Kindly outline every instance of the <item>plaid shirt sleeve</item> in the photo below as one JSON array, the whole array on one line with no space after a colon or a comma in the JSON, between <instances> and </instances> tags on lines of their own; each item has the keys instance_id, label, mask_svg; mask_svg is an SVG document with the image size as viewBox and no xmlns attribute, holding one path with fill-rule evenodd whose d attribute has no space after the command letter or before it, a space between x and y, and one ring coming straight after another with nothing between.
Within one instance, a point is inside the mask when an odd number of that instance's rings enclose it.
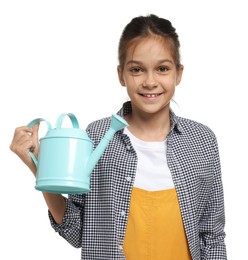
<instances>
[{"instance_id":1,"label":"plaid shirt sleeve","mask_svg":"<svg viewBox=\"0 0 248 260\"><path fill-rule=\"evenodd\" d=\"M213 180L209 194L211 194L207 202L199 223L199 229L201 249L201 259L208 260L223 260L227 259L226 251L226 247L224 241L225 236L224 229L225 222L224 205L223 190L221 176L221 168L220 164L218 147L217 142L215 137L213 143L213 151L212 155L213 161L212 165L213 173Z\"/></svg>"},{"instance_id":2,"label":"plaid shirt sleeve","mask_svg":"<svg viewBox=\"0 0 248 260\"><path fill-rule=\"evenodd\" d=\"M57 224L54 220L49 210L48 212L50 221L52 226L56 232L57 232L64 238L73 246L77 248L80 248L82 244L82 217L84 205L85 197L84 195L69 195L68 200L66 197L66 208L64 216L61 224Z\"/></svg>"}]
</instances>

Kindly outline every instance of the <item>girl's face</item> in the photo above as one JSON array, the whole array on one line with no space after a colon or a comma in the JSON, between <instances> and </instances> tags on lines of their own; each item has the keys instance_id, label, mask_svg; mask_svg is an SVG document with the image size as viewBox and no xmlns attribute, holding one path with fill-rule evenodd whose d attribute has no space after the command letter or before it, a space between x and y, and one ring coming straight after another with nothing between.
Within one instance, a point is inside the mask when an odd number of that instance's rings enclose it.
<instances>
[{"instance_id":1,"label":"girl's face","mask_svg":"<svg viewBox=\"0 0 248 260\"><path fill-rule=\"evenodd\" d=\"M132 110L141 113L147 113L151 114L158 113L168 110L170 101L174 94L175 88L180 82L183 70L183 66L181 66L177 69L171 48L169 43L158 37L149 37L132 44L127 51L125 63L123 70L118 66L118 74L121 85L126 87L127 91L132 103Z\"/></svg>"}]
</instances>

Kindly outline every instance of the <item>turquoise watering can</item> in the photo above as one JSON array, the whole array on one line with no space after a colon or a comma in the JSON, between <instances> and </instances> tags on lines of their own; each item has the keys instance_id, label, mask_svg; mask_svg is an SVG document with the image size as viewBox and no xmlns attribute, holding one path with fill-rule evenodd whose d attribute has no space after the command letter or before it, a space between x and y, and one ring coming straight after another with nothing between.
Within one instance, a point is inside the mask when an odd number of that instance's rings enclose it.
<instances>
[{"instance_id":1,"label":"turquoise watering can","mask_svg":"<svg viewBox=\"0 0 248 260\"><path fill-rule=\"evenodd\" d=\"M90 139L85 131L79 128L79 124L77 119L73 113L64 113L59 116L56 123L56 128L52 129L51 124L46 120L42 118L38 118L31 121L27 126L32 127L36 124L42 121L46 122L48 130L45 136L39 139L40 145L38 159L30 150L30 155L37 168L36 179L36 184L35 188L40 191L61 194L82 194L90 191L90 174L112 138L117 131L122 129L129 124L121 117L117 115L112 115L110 128L96 148L93 151L93 143ZM62 125L65 116L69 116L73 127L71 128L63 128Z\"/></svg>"}]
</instances>

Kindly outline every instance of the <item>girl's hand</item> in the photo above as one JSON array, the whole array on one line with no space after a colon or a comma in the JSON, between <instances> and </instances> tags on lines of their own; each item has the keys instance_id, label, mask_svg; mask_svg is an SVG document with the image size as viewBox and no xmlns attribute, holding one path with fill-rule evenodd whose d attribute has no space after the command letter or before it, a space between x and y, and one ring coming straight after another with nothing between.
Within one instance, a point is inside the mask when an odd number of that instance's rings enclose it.
<instances>
[{"instance_id":1,"label":"girl's hand","mask_svg":"<svg viewBox=\"0 0 248 260\"><path fill-rule=\"evenodd\" d=\"M31 150L37 158L38 157L39 145L38 136L39 124L37 124L31 128L24 126L16 128L14 134L13 139L10 145L10 150L16 154L30 169L33 173L35 176L36 174L36 167L29 153Z\"/></svg>"}]
</instances>

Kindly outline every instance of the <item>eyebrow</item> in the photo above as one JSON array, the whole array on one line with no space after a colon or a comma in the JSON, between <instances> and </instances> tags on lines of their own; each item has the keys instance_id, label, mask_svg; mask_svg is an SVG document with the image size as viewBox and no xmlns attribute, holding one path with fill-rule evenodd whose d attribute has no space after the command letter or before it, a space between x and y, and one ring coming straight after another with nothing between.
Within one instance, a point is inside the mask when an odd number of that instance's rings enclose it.
<instances>
[{"instance_id":1,"label":"eyebrow","mask_svg":"<svg viewBox=\"0 0 248 260\"><path fill-rule=\"evenodd\" d=\"M162 59L164 60L159 60L158 62L159 64L168 62L169 63L173 64L173 61L172 61L168 59ZM142 62L137 60L131 60L127 62L126 65L134 63L138 64L142 64Z\"/></svg>"}]
</instances>

